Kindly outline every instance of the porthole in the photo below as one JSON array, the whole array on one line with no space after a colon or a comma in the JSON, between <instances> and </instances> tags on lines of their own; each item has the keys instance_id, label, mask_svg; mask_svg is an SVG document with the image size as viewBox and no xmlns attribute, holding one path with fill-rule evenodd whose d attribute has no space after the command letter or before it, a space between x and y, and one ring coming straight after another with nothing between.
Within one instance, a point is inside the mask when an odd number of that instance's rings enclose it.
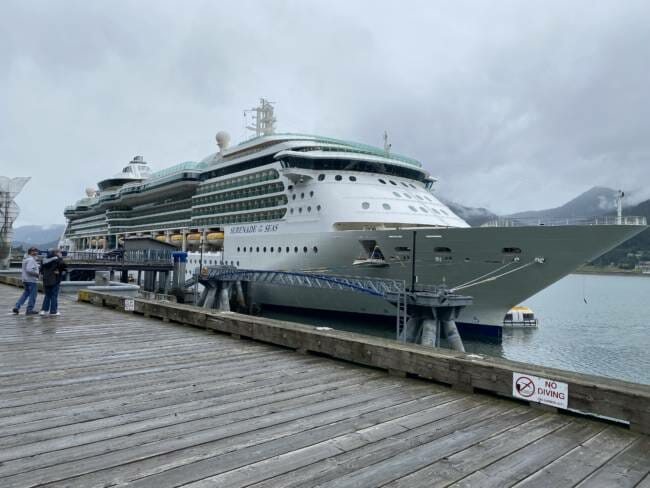
<instances>
[{"instance_id":1,"label":"porthole","mask_svg":"<svg viewBox=\"0 0 650 488\"><path fill-rule=\"evenodd\" d=\"M427 208L425 208L421 206L422 207L419 207L422 212L427 213L429 212L425 209Z\"/></svg>"},{"instance_id":2,"label":"porthole","mask_svg":"<svg viewBox=\"0 0 650 488\"><path fill-rule=\"evenodd\" d=\"M288 245L286 248L286 252L289 253L290 252L290 248Z\"/></svg>"},{"instance_id":3,"label":"porthole","mask_svg":"<svg viewBox=\"0 0 650 488\"><path fill-rule=\"evenodd\" d=\"M280 253L282 252L282 247L279 246L277 249L277 252Z\"/></svg>"},{"instance_id":4,"label":"porthole","mask_svg":"<svg viewBox=\"0 0 650 488\"><path fill-rule=\"evenodd\" d=\"M322 205L317 205L317 211L320 211L322 207L320 206Z\"/></svg>"},{"instance_id":5,"label":"porthole","mask_svg":"<svg viewBox=\"0 0 650 488\"><path fill-rule=\"evenodd\" d=\"M313 252L316 253L318 253L318 247L314 246L313 248Z\"/></svg>"},{"instance_id":6,"label":"porthole","mask_svg":"<svg viewBox=\"0 0 650 488\"><path fill-rule=\"evenodd\" d=\"M320 174L318 177L318 181L322 181L324 180L326 175L324 174Z\"/></svg>"},{"instance_id":7,"label":"porthole","mask_svg":"<svg viewBox=\"0 0 650 488\"><path fill-rule=\"evenodd\" d=\"M312 197L314 196L314 191L310 191L309 196Z\"/></svg>"},{"instance_id":8,"label":"porthole","mask_svg":"<svg viewBox=\"0 0 650 488\"><path fill-rule=\"evenodd\" d=\"M401 183L404 187L408 188L408 186L405 182L401 182Z\"/></svg>"},{"instance_id":9,"label":"porthole","mask_svg":"<svg viewBox=\"0 0 650 488\"><path fill-rule=\"evenodd\" d=\"M353 182L354 182L358 179L354 176L349 176L349 180Z\"/></svg>"},{"instance_id":10,"label":"porthole","mask_svg":"<svg viewBox=\"0 0 650 488\"><path fill-rule=\"evenodd\" d=\"M378 181L382 184L386 184L386 181L382 179L378 179Z\"/></svg>"},{"instance_id":11,"label":"porthole","mask_svg":"<svg viewBox=\"0 0 650 488\"><path fill-rule=\"evenodd\" d=\"M249 247L249 252L253 252L253 248L251 247Z\"/></svg>"},{"instance_id":12,"label":"porthole","mask_svg":"<svg viewBox=\"0 0 650 488\"><path fill-rule=\"evenodd\" d=\"M393 195L397 197L397 198L401 198L401 194L397 192L393 192Z\"/></svg>"},{"instance_id":13,"label":"porthole","mask_svg":"<svg viewBox=\"0 0 650 488\"><path fill-rule=\"evenodd\" d=\"M342 180L342 176L340 175L336 175L335 178L336 181L340 181Z\"/></svg>"},{"instance_id":14,"label":"porthole","mask_svg":"<svg viewBox=\"0 0 650 488\"><path fill-rule=\"evenodd\" d=\"M270 250L271 253L275 252L274 251L274 247L271 247Z\"/></svg>"},{"instance_id":15,"label":"porthole","mask_svg":"<svg viewBox=\"0 0 650 488\"><path fill-rule=\"evenodd\" d=\"M267 252L267 248L265 247L263 247L263 252L266 253Z\"/></svg>"},{"instance_id":16,"label":"porthole","mask_svg":"<svg viewBox=\"0 0 650 488\"><path fill-rule=\"evenodd\" d=\"M301 199L304 199L305 195L304 193L305 192L301 193Z\"/></svg>"},{"instance_id":17,"label":"porthole","mask_svg":"<svg viewBox=\"0 0 650 488\"><path fill-rule=\"evenodd\" d=\"M290 191L294 190L293 189L293 185L290 185L286 188Z\"/></svg>"},{"instance_id":18,"label":"porthole","mask_svg":"<svg viewBox=\"0 0 650 488\"><path fill-rule=\"evenodd\" d=\"M258 246L256 249L256 253L257 251L259 254L260 249Z\"/></svg>"},{"instance_id":19,"label":"porthole","mask_svg":"<svg viewBox=\"0 0 650 488\"><path fill-rule=\"evenodd\" d=\"M392 185L397 186L397 183L392 180L389 180L389 181Z\"/></svg>"},{"instance_id":20,"label":"porthole","mask_svg":"<svg viewBox=\"0 0 650 488\"><path fill-rule=\"evenodd\" d=\"M361 206L362 206L363 209L368 209L370 206L369 202L363 202Z\"/></svg>"},{"instance_id":21,"label":"porthole","mask_svg":"<svg viewBox=\"0 0 650 488\"><path fill-rule=\"evenodd\" d=\"M390 210L391 208L391 206L389 204L385 203L383 203L382 206L385 210Z\"/></svg>"},{"instance_id":22,"label":"porthole","mask_svg":"<svg viewBox=\"0 0 650 488\"><path fill-rule=\"evenodd\" d=\"M299 207L298 211L300 212L298 213L302 213L302 207Z\"/></svg>"},{"instance_id":23,"label":"porthole","mask_svg":"<svg viewBox=\"0 0 650 488\"><path fill-rule=\"evenodd\" d=\"M417 212L417 209L413 206L409 205L409 210L410 208L413 212Z\"/></svg>"},{"instance_id":24,"label":"porthole","mask_svg":"<svg viewBox=\"0 0 650 488\"><path fill-rule=\"evenodd\" d=\"M298 253L298 248L296 245L294 248L294 252L297 253Z\"/></svg>"},{"instance_id":25,"label":"porthole","mask_svg":"<svg viewBox=\"0 0 650 488\"><path fill-rule=\"evenodd\" d=\"M311 206L308 206L307 208L307 212L311 212L312 209Z\"/></svg>"},{"instance_id":26,"label":"porthole","mask_svg":"<svg viewBox=\"0 0 650 488\"><path fill-rule=\"evenodd\" d=\"M307 246L303 247L303 252L306 253L308 252L308 248L306 247Z\"/></svg>"},{"instance_id":27,"label":"porthole","mask_svg":"<svg viewBox=\"0 0 650 488\"><path fill-rule=\"evenodd\" d=\"M237 252L240 252L240 247L238 247L237 250Z\"/></svg>"}]
</instances>

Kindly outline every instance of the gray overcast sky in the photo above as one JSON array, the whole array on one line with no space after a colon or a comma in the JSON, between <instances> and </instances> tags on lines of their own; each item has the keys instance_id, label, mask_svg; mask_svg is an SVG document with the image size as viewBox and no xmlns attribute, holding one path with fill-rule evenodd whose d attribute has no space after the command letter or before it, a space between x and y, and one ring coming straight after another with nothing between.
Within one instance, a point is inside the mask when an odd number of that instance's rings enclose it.
<instances>
[{"instance_id":1,"label":"gray overcast sky","mask_svg":"<svg viewBox=\"0 0 650 488\"><path fill-rule=\"evenodd\" d=\"M235 143L244 137L242 110L254 106L261 95L277 102L278 130L319 133L381 146L383 131L388 130L394 151L418 158L439 179L438 192L467 205L487 207L499 213L558 205L592 186L601 185L649 193L650 138L650 1L497 1L190 1L3 1L0 11L0 176L33 176L18 200L23 212L16 225L63 223L63 208L83 196L84 188L120 170L136 154L142 154L155 170L202 157L215 150L214 133L227 129Z\"/></svg>"}]
</instances>

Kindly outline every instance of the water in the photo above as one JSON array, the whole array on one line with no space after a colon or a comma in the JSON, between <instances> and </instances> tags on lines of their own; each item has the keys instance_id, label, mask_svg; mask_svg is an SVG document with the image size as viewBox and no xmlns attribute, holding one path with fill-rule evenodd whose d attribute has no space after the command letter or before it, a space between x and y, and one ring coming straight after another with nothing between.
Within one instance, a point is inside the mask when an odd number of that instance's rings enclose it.
<instances>
[{"instance_id":1,"label":"water","mask_svg":"<svg viewBox=\"0 0 650 488\"><path fill-rule=\"evenodd\" d=\"M464 341L467 351L534 364L650 384L650 278L640 277L591 275L569 275L525 302L541 321L538 329L504 329L502 344L473 341ZM319 312L309 312L298 314L275 310L265 310L264 315L271 318L307 323L395 339L395 319L377 320L364 320Z\"/></svg>"}]
</instances>

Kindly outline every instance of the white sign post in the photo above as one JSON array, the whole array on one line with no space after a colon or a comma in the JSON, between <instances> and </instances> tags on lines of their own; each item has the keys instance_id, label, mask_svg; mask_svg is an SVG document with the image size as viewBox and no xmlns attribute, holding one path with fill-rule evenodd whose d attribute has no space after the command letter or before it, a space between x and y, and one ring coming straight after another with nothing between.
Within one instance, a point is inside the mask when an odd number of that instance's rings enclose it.
<instances>
[{"instance_id":1,"label":"white sign post","mask_svg":"<svg viewBox=\"0 0 650 488\"><path fill-rule=\"evenodd\" d=\"M130 298L125 298L124 301L124 311L133 312L135 308L134 305L134 299Z\"/></svg>"},{"instance_id":2,"label":"white sign post","mask_svg":"<svg viewBox=\"0 0 650 488\"><path fill-rule=\"evenodd\" d=\"M568 409L568 384L527 374L513 372L513 388L512 395L516 398L564 409Z\"/></svg>"}]
</instances>

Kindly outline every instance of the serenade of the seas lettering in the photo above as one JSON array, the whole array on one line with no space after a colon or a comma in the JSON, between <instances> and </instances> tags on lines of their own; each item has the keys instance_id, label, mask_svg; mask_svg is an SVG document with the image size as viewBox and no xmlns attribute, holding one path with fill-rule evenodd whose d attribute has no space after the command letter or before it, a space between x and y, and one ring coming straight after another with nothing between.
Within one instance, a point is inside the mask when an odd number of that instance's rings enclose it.
<instances>
[{"instance_id":1,"label":"serenade of the seas lettering","mask_svg":"<svg viewBox=\"0 0 650 488\"><path fill-rule=\"evenodd\" d=\"M229 232L231 234L253 233L257 233L276 232L278 229L278 224L250 224L248 225L244 225L234 226L230 227Z\"/></svg>"}]
</instances>

